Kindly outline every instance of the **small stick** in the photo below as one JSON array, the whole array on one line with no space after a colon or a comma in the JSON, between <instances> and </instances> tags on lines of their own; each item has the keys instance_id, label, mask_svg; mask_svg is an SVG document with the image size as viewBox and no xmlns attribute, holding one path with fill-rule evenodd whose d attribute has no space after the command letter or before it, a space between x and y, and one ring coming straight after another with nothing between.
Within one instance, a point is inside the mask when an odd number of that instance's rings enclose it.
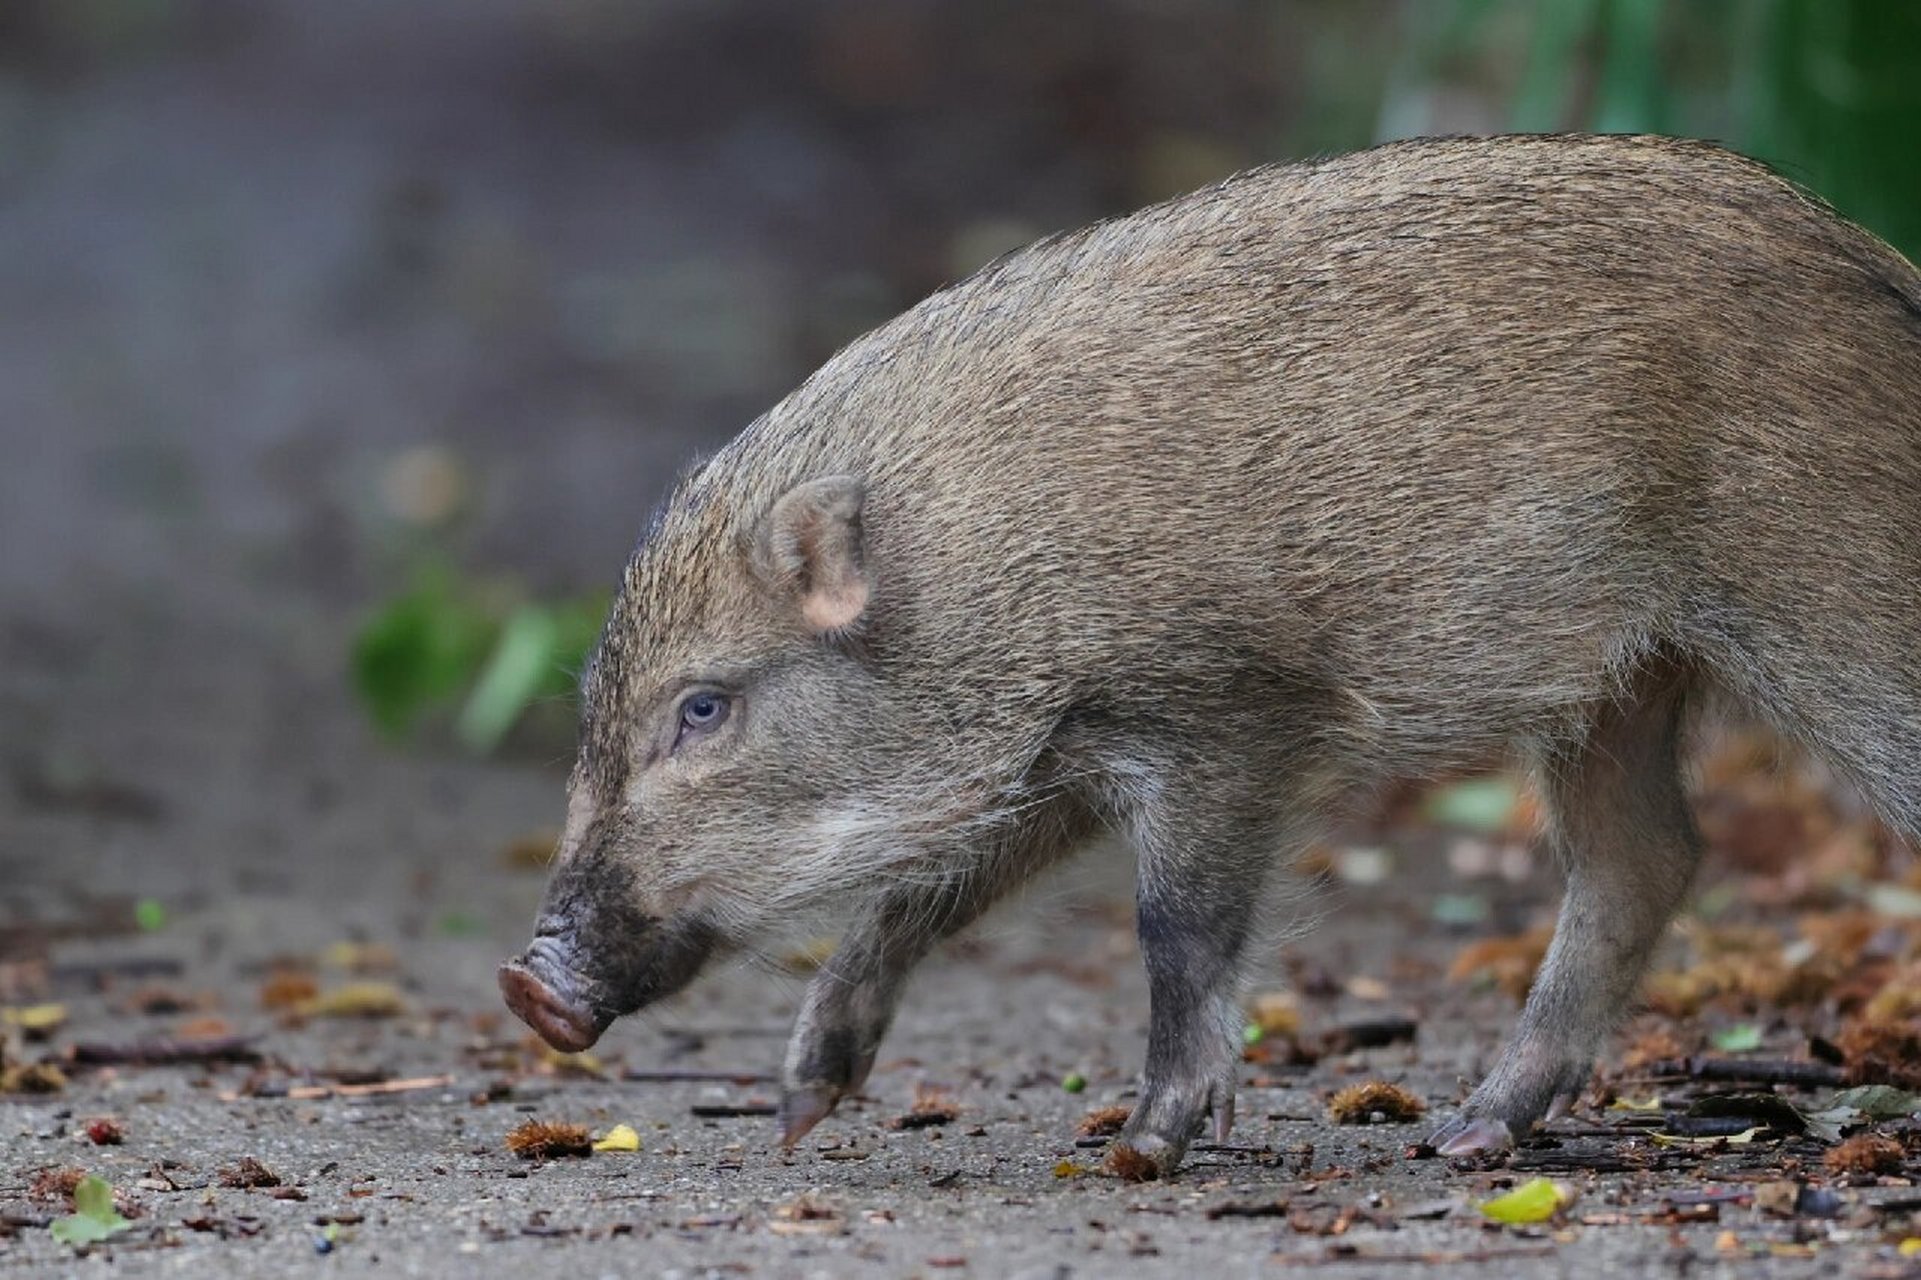
<instances>
[{"instance_id":1,"label":"small stick","mask_svg":"<svg viewBox=\"0 0 1921 1280\"><path fill-rule=\"evenodd\" d=\"M261 1056L254 1044L256 1036L217 1036L185 1039L160 1038L122 1043L94 1042L85 1041L74 1043L69 1052L70 1061L81 1065L157 1065L215 1061L256 1062Z\"/></svg>"},{"instance_id":2,"label":"small stick","mask_svg":"<svg viewBox=\"0 0 1921 1280\"><path fill-rule=\"evenodd\" d=\"M1826 1063L1784 1059L1753 1059L1701 1056L1664 1060L1651 1064L1649 1074L1653 1076L1685 1076L1696 1080L1731 1081L1811 1087L1834 1087L1845 1083L1845 1072L1840 1068Z\"/></svg>"},{"instance_id":3,"label":"small stick","mask_svg":"<svg viewBox=\"0 0 1921 1280\"><path fill-rule=\"evenodd\" d=\"M454 1083L453 1075L438 1076L405 1078L359 1084L297 1086L289 1088L285 1096L293 1100L312 1100L333 1097L354 1097L377 1096L447 1087Z\"/></svg>"},{"instance_id":4,"label":"small stick","mask_svg":"<svg viewBox=\"0 0 1921 1280\"><path fill-rule=\"evenodd\" d=\"M647 1083L729 1083L742 1087L773 1083L775 1078L770 1074L747 1071L629 1068L620 1076L624 1081Z\"/></svg>"}]
</instances>

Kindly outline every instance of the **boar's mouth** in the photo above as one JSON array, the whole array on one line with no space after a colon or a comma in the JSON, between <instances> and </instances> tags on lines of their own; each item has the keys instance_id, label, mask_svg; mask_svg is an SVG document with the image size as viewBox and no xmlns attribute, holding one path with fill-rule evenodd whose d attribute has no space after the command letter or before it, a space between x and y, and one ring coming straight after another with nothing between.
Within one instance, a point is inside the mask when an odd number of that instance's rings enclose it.
<instances>
[{"instance_id":1,"label":"boar's mouth","mask_svg":"<svg viewBox=\"0 0 1921 1280\"><path fill-rule=\"evenodd\" d=\"M713 931L701 924L651 922L632 934L603 944L608 954L590 965L582 963L570 935L541 931L525 953L501 965L497 973L501 992L510 1010L552 1047L563 1052L581 1052L592 1046L616 1018L677 992L698 973L715 945Z\"/></svg>"}]
</instances>

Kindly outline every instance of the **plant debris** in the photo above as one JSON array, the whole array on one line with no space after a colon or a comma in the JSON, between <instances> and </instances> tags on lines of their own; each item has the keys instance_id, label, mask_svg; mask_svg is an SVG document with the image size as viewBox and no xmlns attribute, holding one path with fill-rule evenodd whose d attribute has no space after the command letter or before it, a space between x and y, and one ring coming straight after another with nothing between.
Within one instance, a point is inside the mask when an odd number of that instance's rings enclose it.
<instances>
[{"instance_id":1,"label":"plant debris","mask_svg":"<svg viewBox=\"0 0 1921 1280\"><path fill-rule=\"evenodd\" d=\"M530 1120L508 1133L505 1138L507 1148L522 1159L537 1160L566 1157L587 1157L593 1150L588 1128L580 1125Z\"/></svg>"},{"instance_id":2,"label":"plant debris","mask_svg":"<svg viewBox=\"0 0 1921 1280\"><path fill-rule=\"evenodd\" d=\"M45 1062L7 1065L0 1069L0 1093L19 1094L44 1094L60 1092L69 1084L66 1075L56 1064Z\"/></svg>"},{"instance_id":3,"label":"plant debris","mask_svg":"<svg viewBox=\"0 0 1921 1280\"><path fill-rule=\"evenodd\" d=\"M1908 1090L1921 1090L1921 1020L1878 1022L1859 1017L1845 1025L1834 1041L1842 1055L1848 1081L1855 1084L1885 1084Z\"/></svg>"},{"instance_id":4,"label":"plant debris","mask_svg":"<svg viewBox=\"0 0 1921 1280\"><path fill-rule=\"evenodd\" d=\"M1155 1180L1160 1177L1160 1166L1150 1157L1123 1143L1117 1143L1110 1148L1103 1165L1104 1171L1122 1181L1135 1183Z\"/></svg>"},{"instance_id":5,"label":"plant debris","mask_svg":"<svg viewBox=\"0 0 1921 1280\"><path fill-rule=\"evenodd\" d=\"M1901 1171L1906 1151L1899 1141L1885 1135L1862 1133L1843 1141L1825 1153L1823 1164L1831 1174L1895 1174Z\"/></svg>"},{"instance_id":6,"label":"plant debris","mask_svg":"<svg viewBox=\"0 0 1921 1280\"><path fill-rule=\"evenodd\" d=\"M845 1216L831 1204L812 1191L776 1208L768 1224L769 1229L779 1234L837 1235L846 1231Z\"/></svg>"},{"instance_id":7,"label":"plant debris","mask_svg":"<svg viewBox=\"0 0 1921 1280\"><path fill-rule=\"evenodd\" d=\"M1132 1114L1132 1108L1123 1104L1092 1109L1084 1115L1077 1126L1077 1132L1083 1137L1110 1137L1119 1134Z\"/></svg>"},{"instance_id":8,"label":"plant debris","mask_svg":"<svg viewBox=\"0 0 1921 1280\"><path fill-rule=\"evenodd\" d=\"M125 1139L125 1128L117 1119L110 1117L97 1117L84 1122L83 1131L88 1140L97 1145L121 1145Z\"/></svg>"},{"instance_id":9,"label":"plant debris","mask_svg":"<svg viewBox=\"0 0 1921 1280\"><path fill-rule=\"evenodd\" d=\"M950 1093L937 1086L917 1085L910 1110L888 1122L896 1130L909 1130L943 1125L953 1122L959 1114L959 1106Z\"/></svg>"},{"instance_id":10,"label":"plant debris","mask_svg":"<svg viewBox=\"0 0 1921 1280\"><path fill-rule=\"evenodd\" d=\"M1426 1105L1422 1099L1400 1086L1382 1081L1372 1081L1340 1089L1328 1102L1328 1116L1336 1124L1408 1123L1425 1114Z\"/></svg>"},{"instance_id":11,"label":"plant debris","mask_svg":"<svg viewBox=\"0 0 1921 1280\"><path fill-rule=\"evenodd\" d=\"M292 969L276 969L263 980L258 991L258 1000L262 1009L278 1012L299 1010L316 1000L319 995L319 983L311 973Z\"/></svg>"},{"instance_id":12,"label":"plant debris","mask_svg":"<svg viewBox=\"0 0 1921 1280\"><path fill-rule=\"evenodd\" d=\"M222 1186L238 1189L253 1189L279 1187L283 1180L255 1157L245 1155L233 1165L219 1169L218 1178Z\"/></svg>"},{"instance_id":13,"label":"plant debris","mask_svg":"<svg viewBox=\"0 0 1921 1280\"><path fill-rule=\"evenodd\" d=\"M81 1180L88 1175L84 1169L68 1166L57 1166L39 1169L28 1186L28 1198L36 1202L72 1206L75 1190Z\"/></svg>"}]
</instances>

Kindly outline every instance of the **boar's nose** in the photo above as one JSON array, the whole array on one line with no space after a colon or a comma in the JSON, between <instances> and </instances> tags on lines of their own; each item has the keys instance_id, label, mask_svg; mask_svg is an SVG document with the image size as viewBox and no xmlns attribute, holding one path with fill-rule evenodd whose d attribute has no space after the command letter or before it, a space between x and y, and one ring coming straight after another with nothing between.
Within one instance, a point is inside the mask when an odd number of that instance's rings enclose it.
<instances>
[{"instance_id":1,"label":"boar's nose","mask_svg":"<svg viewBox=\"0 0 1921 1280\"><path fill-rule=\"evenodd\" d=\"M566 961L565 946L553 931L544 928L524 954L499 966L498 975L500 989L509 1009L552 1047L563 1052L580 1052L594 1045L612 1018L600 1014L587 994L588 982Z\"/></svg>"}]
</instances>

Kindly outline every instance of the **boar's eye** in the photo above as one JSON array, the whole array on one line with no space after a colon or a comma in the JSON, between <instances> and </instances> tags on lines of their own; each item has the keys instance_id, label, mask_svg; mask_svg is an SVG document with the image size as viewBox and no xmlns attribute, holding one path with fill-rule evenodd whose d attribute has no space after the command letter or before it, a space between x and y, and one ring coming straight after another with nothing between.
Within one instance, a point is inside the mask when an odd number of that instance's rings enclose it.
<instances>
[{"instance_id":1,"label":"boar's eye","mask_svg":"<svg viewBox=\"0 0 1921 1280\"><path fill-rule=\"evenodd\" d=\"M674 747L678 748L689 740L709 733L724 723L730 713L730 702L725 695L709 690L697 690L684 697L679 708L679 722Z\"/></svg>"}]
</instances>

